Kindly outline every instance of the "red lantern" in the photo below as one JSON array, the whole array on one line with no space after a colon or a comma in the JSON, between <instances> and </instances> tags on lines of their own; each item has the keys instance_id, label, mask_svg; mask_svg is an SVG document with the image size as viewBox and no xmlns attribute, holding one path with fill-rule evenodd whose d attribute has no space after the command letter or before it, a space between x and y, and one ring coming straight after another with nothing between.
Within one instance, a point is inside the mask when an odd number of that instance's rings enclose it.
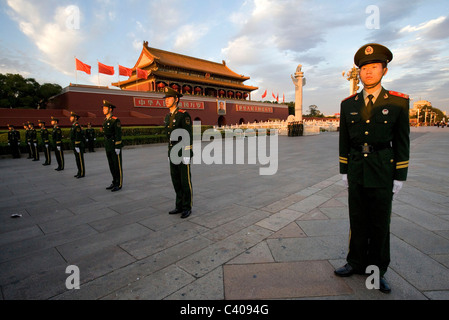
<instances>
[{"instance_id":1,"label":"red lantern","mask_svg":"<svg viewBox=\"0 0 449 320\"><path fill-rule=\"evenodd\" d=\"M156 86L159 88L164 88L165 86L166 85L162 82L161 82Z\"/></svg>"}]
</instances>

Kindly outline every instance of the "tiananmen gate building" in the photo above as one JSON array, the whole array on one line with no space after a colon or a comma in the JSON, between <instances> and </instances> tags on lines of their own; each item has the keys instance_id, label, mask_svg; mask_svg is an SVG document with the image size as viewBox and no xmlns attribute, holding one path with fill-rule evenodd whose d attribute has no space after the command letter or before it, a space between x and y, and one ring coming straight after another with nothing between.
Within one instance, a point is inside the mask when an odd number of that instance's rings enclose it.
<instances>
[{"instance_id":1,"label":"tiananmen gate building","mask_svg":"<svg viewBox=\"0 0 449 320\"><path fill-rule=\"evenodd\" d=\"M243 84L251 78L236 73L229 68L225 62L218 63L192 57L149 47L148 42L144 42L141 53L128 79L110 84L116 89L106 87L71 84L58 95L51 99L46 110L25 110L5 109L0 118L0 126L5 126L10 123L20 127L24 121L34 121L37 125L37 117L42 120L49 120L50 116L58 117L62 126L70 125L68 117L73 110L81 116L80 121L82 126L90 122L94 126L99 126L103 123L102 102L105 99L117 106L114 113L119 118L124 126L151 125L163 125L165 116L168 111L165 107L163 89L168 86L185 95L180 100L180 108L187 110L193 119L205 125L224 125L248 123L279 119L286 120L288 116L288 105L257 102L251 100L251 93L259 88Z\"/></svg>"}]
</instances>

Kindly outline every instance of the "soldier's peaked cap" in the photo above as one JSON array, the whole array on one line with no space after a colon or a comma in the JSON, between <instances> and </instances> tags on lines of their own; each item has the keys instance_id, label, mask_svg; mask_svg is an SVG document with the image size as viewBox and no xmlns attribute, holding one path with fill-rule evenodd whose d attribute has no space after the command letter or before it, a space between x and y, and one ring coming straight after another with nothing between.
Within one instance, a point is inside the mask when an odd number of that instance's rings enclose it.
<instances>
[{"instance_id":1,"label":"soldier's peaked cap","mask_svg":"<svg viewBox=\"0 0 449 320\"><path fill-rule=\"evenodd\" d=\"M109 107L107 108L115 109L116 107L116 106L109 102L110 101L104 100L103 101L103 107Z\"/></svg>"},{"instance_id":2,"label":"soldier's peaked cap","mask_svg":"<svg viewBox=\"0 0 449 320\"><path fill-rule=\"evenodd\" d=\"M361 47L356 53L354 57L354 62L356 66L360 68L366 64L384 62L388 64L393 59L393 55L391 51L386 47L382 45L375 43L370 43Z\"/></svg>"},{"instance_id":3,"label":"soldier's peaked cap","mask_svg":"<svg viewBox=\"0 0 449 320\"><path fill-rule=\"evenodd\" d=\"M183 96L182 94L173 89L169 87L165 87L164 91L165 93L164 99L165 98L170 97L174 97L174 98L178 97L179 98Z\"/></svg>"},{"instance_id":4,"label":"soldier's peaked cap","mask_svg":"<svg viewBox=\"0 0 449 320\"><path fill-rule=\"evenodd\" d=\"M71 113L71 117L72 116L76 118L80 118L80 117L77 113L72 111Z\"/></svg>"}]
</instances>

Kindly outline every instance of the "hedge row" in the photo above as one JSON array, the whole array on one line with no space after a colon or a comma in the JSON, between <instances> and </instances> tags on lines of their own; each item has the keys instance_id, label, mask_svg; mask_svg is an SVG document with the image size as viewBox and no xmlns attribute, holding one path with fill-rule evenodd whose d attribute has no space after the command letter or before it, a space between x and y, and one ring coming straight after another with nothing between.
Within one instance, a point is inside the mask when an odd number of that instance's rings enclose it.
<instances>
[{"instance_id":1,"label":"hedge row","mask_svg":"<svg viewBox=\"0 0 449 320\"><path fill-rule=\"evenodd\" d=\"M122 137L123 145L127 146L132 145L139 145L159 143L164 143L168 142L165 132L165 129L162 125L157 127L122 127ZM5 155L10 154L10 149L8 145L8 131L2 130L0 133L0 155ZM63 136L63 146L64 150L71 149L70 132L71 128L62 128ZM104 147L104 139L103 132L98 128L94 128L97 136L95 146L96 148L100 148ZM22 153L27 153L27 146L25 140L25 129L20 130L21 136L21 142L20 149ZM36 129L38 138L39 145L42 145L42 141L40 135L40 129ZM201 131L203 132L213 126L202 126ZM50 128L49 132L53 131Z\"/></svg>"}]
</instances>

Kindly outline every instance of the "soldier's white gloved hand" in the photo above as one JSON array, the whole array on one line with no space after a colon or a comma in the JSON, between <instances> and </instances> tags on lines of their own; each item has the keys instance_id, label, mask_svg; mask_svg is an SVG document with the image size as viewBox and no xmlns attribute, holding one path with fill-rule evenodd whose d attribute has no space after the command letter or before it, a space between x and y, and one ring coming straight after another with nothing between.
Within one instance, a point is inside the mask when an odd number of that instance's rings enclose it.
<instances>
[{"instance_id":1,"label":"soldier's white gloved hand","mask_svg":"<svg viewBox=\"0 0 449 320\"><path fill-rule=\"evenodd\" d=\"M31 143L29 141L28 144L29 145L31 146Z\"/></svg>"},{"instance_id":2,"label":"soldier's white gloved hand","mask_svg":"<svg viewBox=\"0 0 449 320\"><path fill-rule=\"evenodd\" d=\"M115 149L115 152L118 156L120 154L121 150L122 149Z\"/></svg>"},{"instance_id":3,"label":"soldier's white gloved hand","mask_svg":"<svg viewBox=\"0 0 449 320\"><path fill-rule=\"evenodd\" d=\"M402 181L394 180L393 183L393 193L396 194L401 190L403 186L403 182Z\"/></svg>"},{"instance_id":4,"label":"soldier's white gloved hand","mask_svg":"<svg viewBox=\"0 0 449 320\"><path fill-rule=\"evenodd\" d=\"M183 157L183 162L185 165L190 164L190 157Z\"/></svg>"},{"instance_id":5,"label":"soldier's white gloved hand","mask_svg":"<svg viewBox=\"0 0 449 320\"><path fill-rule=\"evenodd\" d=\"M20 146L20 142L18 142L18 146Z\"/></svg>"},{"instance_id":6,"label":"soldier's white gloved hand","mask_svg":"<svg viewBox=\"0 0 449 320\"><path fill-rule=\"evenodd\" d=\"M86 143L87 142L90 140L86 139Z\"/></svg>"},{"instance_id":7,"label":"soldier's white gloved hand","mask_svg":"<svg viewBox=\"0 0 449 320\"><path fill-rule=\"evenodd\" d=\"M37 143L34 143L34 146L37 146Z\"/></svg>"},{"instance_id":8,"label":"soldier's white gloved hand","mask_svg":"<svg viewBox=\"0 0 449 320\"><path fill-rule=\"evenodd\" d=\"M348 187L348 181L347 174L342 174L342 178L343 184L347 189Z\"/></svg>"},{"instance_id":9,"label":"soldier's white gloved hand","mask_svg":"<svg viewBox=\"0 0 449 320\"><path fill-rule=\"evenodd\" d=\"M8 141L8 146L10 146L10 143Z\"/></svg>"},{"instance_id":10,"label":"soldier's white gloved hand","mask_svg":"<svg viewBox=\"0 0 449 320\"><path fill-rule=\"evenodd\" d=\"M47 144L45 144L45 146L47 149L49 145Z\"/></svg>"},{"instance_id":11,"label":"soldier's white gloved hand","mask_svg":"<svg viewBox=\"0 0 449 320\"><path fill-rule=\"evenodd\" d=\"M78 153L80 153L80 148L79 147L75 147L75 151Z\"/></svg>"},{"instance_id":12,"label":"soldier's white gloved hand","mask_svg":"<svg viewBox=\"0 0 449 320\"><path fill-rule=\"evenodd\" d=\"M61 151L61 147L59 146L57 146L57 150L60 151Z\"/></svg>"}]
</instances>

